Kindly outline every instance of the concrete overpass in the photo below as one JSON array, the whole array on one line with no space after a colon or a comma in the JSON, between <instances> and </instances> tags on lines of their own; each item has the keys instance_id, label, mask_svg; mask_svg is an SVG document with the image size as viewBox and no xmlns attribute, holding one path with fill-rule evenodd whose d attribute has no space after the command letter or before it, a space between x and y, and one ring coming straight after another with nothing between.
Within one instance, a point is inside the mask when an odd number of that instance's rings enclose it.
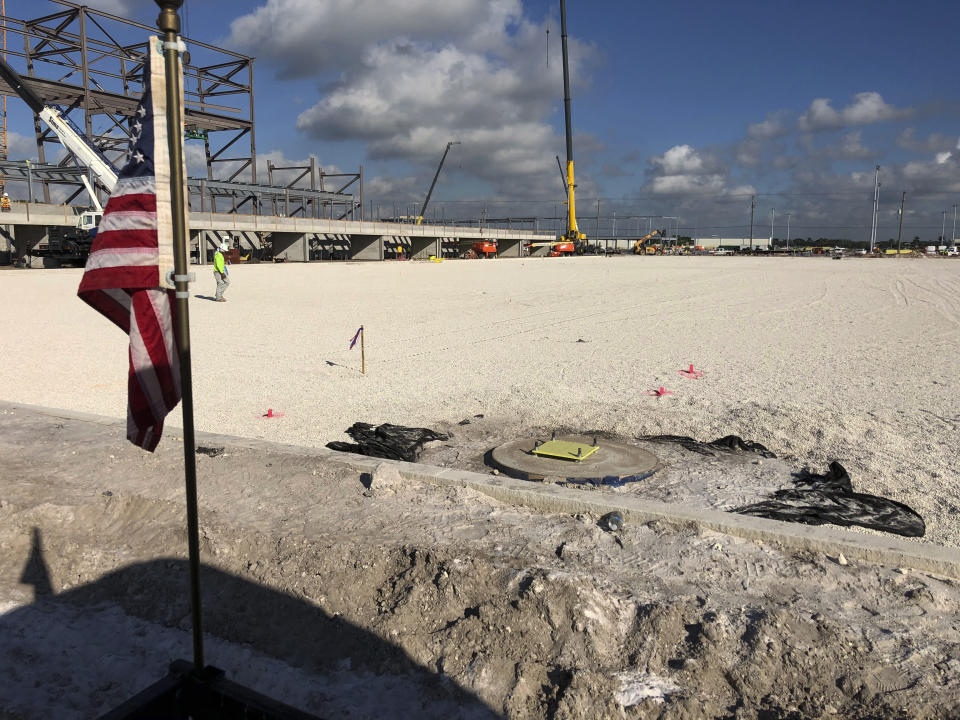
<instances>
[{"instance_id":1,"label":"concrete overpass","mask_svg":"<svg viewBox=\"0 0 960 720\"><path fill-rule=\"evenodd\" d=\"M324 248L336 248L338 257L355 260L383 260L401 247L406 256L417 259L458 255L476 240L496 240L500 257L521 257L526 243L536 243L540 251L546 251L546 244L556 239L556 234L515 229L413 224L228 213L190 212L189 224L192 256L195 262L205 263L209 254L223 238L234 237L241 251L259 249L263 240L270 240L275 258L306 262L334 254ZM12 202L9 212L0 213L0 262L9 262L10 255L25 256L46 242L49 227L75 227L80 215L88 210L72 206L41 203Z\"/></svg>"}]
</instances>

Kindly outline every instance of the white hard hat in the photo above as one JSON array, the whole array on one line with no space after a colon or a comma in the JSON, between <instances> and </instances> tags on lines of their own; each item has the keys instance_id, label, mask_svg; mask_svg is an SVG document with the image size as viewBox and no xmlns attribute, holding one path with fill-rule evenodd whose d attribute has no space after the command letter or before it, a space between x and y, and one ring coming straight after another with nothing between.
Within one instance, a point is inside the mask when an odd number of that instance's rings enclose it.
<instances>
[{"instance_id":1,"label":"white hard hat","mask_svg":"<svg viewBox=\"0 0 960 720\"><path fill-rule=\"evenodd\" d=\"M220 250L222 251L226 251L230 249L230 245L228 241L222 241L220 245Z\"/></svg>"}]
</instances>

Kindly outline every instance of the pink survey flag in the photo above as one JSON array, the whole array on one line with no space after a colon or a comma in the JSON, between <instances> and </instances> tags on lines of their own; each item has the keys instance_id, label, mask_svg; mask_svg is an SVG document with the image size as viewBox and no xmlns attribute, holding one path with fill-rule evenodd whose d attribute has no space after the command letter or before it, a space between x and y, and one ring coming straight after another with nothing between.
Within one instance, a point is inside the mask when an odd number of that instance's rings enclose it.
<instances>
[{"instance_id":1,"label":"pink survey flag","mask_svg":"<svg viewBox=\"0 0 960 720\"><path fill-rule=\"evenodd\" d=\"M357 331L351 340L350 345L348 349L352 350L361 334L363 329L362 325Z\"/></svg>"},{"instance_id":2,"label":"pink survey flag","mask_svg":"<svg viewBox=\"0 0 960 720\"><path fill-rule=\"evenodd\" d=\"M181 396L178 348L175 331L176 315L175 296L167 278L173 268L173 229L170 182L170 167L166 121L167 102L164 77L164 61L159 38L151 37L145 69L143 97L131 122L132 135L127 158L106 206L78 290L79 297L118 326L129 338L127 438L137 446L152 452L161 438L165 416L178 404Z\"/></svg>"}]
</instances>

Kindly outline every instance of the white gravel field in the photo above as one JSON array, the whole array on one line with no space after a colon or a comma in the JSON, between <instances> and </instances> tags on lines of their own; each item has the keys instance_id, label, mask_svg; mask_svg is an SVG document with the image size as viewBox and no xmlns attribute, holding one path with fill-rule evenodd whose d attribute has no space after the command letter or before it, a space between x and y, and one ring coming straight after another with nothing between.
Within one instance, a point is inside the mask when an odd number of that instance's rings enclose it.
<instances>
[{"instance_id":1,"label":"white gravel field","mask_svg":"<svg viewBox=\"0 0 960 720\"><path fill-rule=\"evenodd\" d=\"M345 438L342 431L356 421L432 426L480 414L509 431L531 426L611 431L628 437L650 433L688 434L706 441L733 432L821 470L834 458L845 464L857 490L885 495L913 506L927 520L927 540L960 547L960 435L960 261L945 259L868 259L685 257L582 258L526 260L233 265L227 303L191 300L194 385L197 429L309 445ZM2 399L124 417L127 355L124 335L75 297L81 270L5 270L0 273L0 395ZM360 375L360 348L346 349L359 325L366 327L367 376ZM215 286L210 267L194 268L200 277L193 294L211 297ZM676 371L692 364L706 373L699 381L682 378ZM674 393L659 399L645 393L661 385ZM261 419L269 407L284 417Z\"/></svg>"}]
</instances>

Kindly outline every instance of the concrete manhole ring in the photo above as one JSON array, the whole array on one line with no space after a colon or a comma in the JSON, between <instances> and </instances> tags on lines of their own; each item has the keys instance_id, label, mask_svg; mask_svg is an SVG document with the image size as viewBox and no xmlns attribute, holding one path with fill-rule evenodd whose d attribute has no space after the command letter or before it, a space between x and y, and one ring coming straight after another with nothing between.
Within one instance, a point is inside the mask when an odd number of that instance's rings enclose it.
<instances>
[{"instance_id":1,"label":"concrete manhole ring","mask_svg":"<svg viewBox=\"0 0 960 720\"><path fill-rule=\"evenodd\" d=\"M657 456L639 447L603 438L596 438L597 452L581 461L572 461L540 457L531 453L537 441L549 439L544 437L527 437L509 441L498 446L491 451L491 463L503 473L514 478L533 480L556 479L574 482L610 483L617 484L643 479L653 474L660 466ZM593 444L594 436L578 435L556 436L557 440L589 444Z\"/></svg>"}]
</instances>

